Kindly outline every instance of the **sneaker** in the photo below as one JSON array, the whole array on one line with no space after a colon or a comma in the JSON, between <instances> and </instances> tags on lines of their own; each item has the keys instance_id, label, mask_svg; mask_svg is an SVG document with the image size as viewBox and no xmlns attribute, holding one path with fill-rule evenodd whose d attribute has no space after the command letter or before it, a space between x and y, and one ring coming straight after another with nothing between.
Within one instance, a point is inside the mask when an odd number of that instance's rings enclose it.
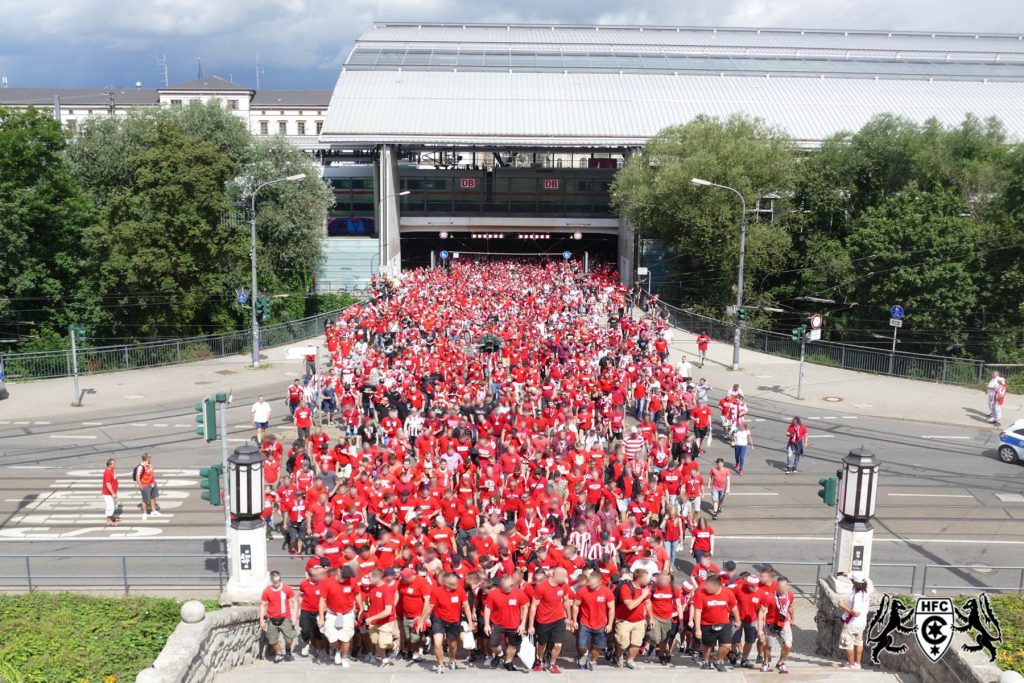
<instances>
[{"instance_id":1,"label":"sneaker","mask_svg":"<svg viewBox=\"0 0 1024 683\"><path fill-rule=\"evenodd\" d=\"M792 471L794 473L798 473L799 471L799 469L795 467L794 467Z\"/></svg>"},{"instance_id":2,"label":"sneaker","mask_svg":"<svg viewBox=\"0 0 1024 683\"><path fill-rule=\"evenodd\" d=\"M630 669L632 670L636 669L636 664L634 660L626 660L624 663L625 667Z\"/></svg>"},{"instance_id":3,"label":"sneaker","mask_svg":"<svg viewBox=\"0 0 1024 683\"><path fill-rule=\"evenodd\" d=\"M548 669L550 673L558 675L562 673L562 672L557 663L553 663Z\"/></svg>"},{"instance_id":4,"label":"sneaker","mask_svg":"<svg viewBox=\"0 0 1024 683\"><path fill-rule=\"evenodd\" d=\"M538 660L533 664L532 671L535 672L541 672L543 668L542 661Z\"/></svg>"},{"instance_id":5,"label":"sneaker","mask_svg":"<svg viewBox=\"0 0 1024 683\"><path fill-rule=\"evenodd\" d=\"M710 670L712 669L712 665L708 662L702 662L701 666L700 667L701 670Z\"/></svg>"},{"instance_id":6,"label":"sneaker","mask_svg":"<svg viewBox=\"0 0 1024 683\"><path fill-rule=\"evenodd\" d=\"M347 662L347 659L343 661L340 651L336 651L334 655L334 663L337 665L348 666L343 662Z\"/></svg>"},{"instance_id":7,"label":"sneaker","mask_svg":"<svg viewBox=\"0 0 1024 683\"><path fill-rule=\"evenodd\" d=\"M780 662L776 666L776 668L780 674L787 674L789 673L785 663Z\"/></svg>"},{"instance_id":8,"label":"sneaker","mask_svg":"<svg viewBox=\"0 0 1024 683\"><path fill-rule=\"evenodd\" d=\"M754 667L752 663L751 663L749 659L745 659L740 662L740 667L742 668L749 669L753 669Z\"/></svg>"},{"instance_id":9,"label":"sneaker","mask_svg":"<svg viewBox=\"0 0 1024 683\"><path fill-rule=\"evenodd\" d=\"M284 656L280 654L276 654L273 658L272 662L276 664L278 664L284 661Z\"/></svg>"},{"instance_id":10,"label":"sneaker","mask_svg":"<svg viewBox=\"0 0 1024 683\"><path fill-rule=\"evenodd\" d=\"M738 661L736 653L730 652L727 656L728 663L732 666L736 666Z\"/></svg>"},{"instance_id":11,"label":"sneaker","mask_svg":"<svg viewBox=\"0 0 1024 683\"><path fill-rule=\"evenodd\" d=\"M352 661L348 658L341 658L340 663L341 667L346 669L350 668L351 662Z\"/></svg>"},{"instance_id":12,"label":"sneaker","mask_svg":"<svg viewBox=\"0 0 1024 683\"><path fill-rule=\"evenodd\" d=\"M755 663L759 665L764 663L764 659L762 655L758 655L756 658Z\"/></svg>"},{"instance_id":13,"label":"sneaker","mask_svg":"<svg viewBox=\"0 0 1024 683\"><path fill-rule=\"evenodd\" d=\"M457 662L453 660L450 660L447 665L449 669L453 670L457 670L459 668Z\"/></svg>"},{"instance_id":14,"label":"sneaker","mask_svg":"<svg viewBox=\"0 0 1024 683\"><path fill-rule=\"evenodd\" d=\"M143 513L141 519L141 521L148 521L148 517L149 518L147 514Z\"/></svg>"},{"instance_id":15,"label":"sneaker","mask_svg":"<svg viewBox=\"0 0 1024 683\"><path fill-rule=\"evenodd\" d=\"M445 668L443 664L439 664L434 667L434 669L435 673L439 674L443 674L445 672Z\"/></svg>"},{"instance_id":16,"label":"sneaker","mask_svg":"<svg viewBox=\"0 0 1024 683\"><path fill-rule=\"evenodd\" d=\"M490 664L490 668L497 669L501 665L502 659L501 655L494 655L491 660Z\"/></svg>"},{"instance_id":17,"label":"sneaker","mask_svg":"<svg viewBox=\"0 0 1024 683\"><path fill-rule=\"evenodd\" d=\"M503 666L503 668L507 671L511 672L515 672L518 670L517 669L514 664L510 662L506 662Z\"/></svg>"},{"instance_id":18,"label":"sneaker","mask_svg":"<svg viewBox=\"0 0 1024 683\"><path fill-rule=\"evenodd\" d=\"M770 672L771 668L770 667L767 663L763 663L760 668L760 672L765 673L766 673Z\"/></svg>"},{"instance_id":19,"label":"sneaker","mask_svg":"<svg viewBox=\"0 0 1024 683\"><path fill-rule=\"evenodd\" d=\"M744 472L743 469L739 469L737 472L738 476L744 476Z\"/></svg>"},{"instance_id":20,"label":"sneaker","mask_svg":"<svg viewBox=\"0 0 1024 683\"><path fill-rule=\"evenodd\" d=\"M308 657L309 655L311 645L307 642L302 648L300 652L302 657Z\"/></svg>"},{"instance_id":21,"label":"sneaker","mask_svg":"<svg viewBox=\"0 0 1024 683\"><path fill-rule=\"evenodd\" d=\"M411 658L413 662L417 662L421 661L422 657L421 653L418 650L413 652Z\"/></svg>"},{"instance_id":22,"label":"sneaker","mask_svg":"<svg viewBox=\"0 0 1024 683\"><path fill-rule=\"evenodd\" d=\"M387 657L382 660L380 660L379 666L383 668L384 667L392 666L394 664L393 660L389 657Z\"/></svg>"},{"instance_id":23,"label":"sneaker","mask_svg":"<svg viewBox=\"0 0 1024 683\"><path fill-rule=\"evenodd\" d=\"M837 668L845 670L853 670L854 666L855 665L848 663L850 662L844 662Z\"/></svg>"},{"instance_id":24,"label":"sneaker","mask_svg":"<svg viewBox=\"0 0 1024 683\"><path fill-rule=\"evenodd\" d=\"M860 670L862 669L862 665L858 663L856 663L852 665L852 669L855 670Z\"/></svg>"},{"instance_id":25,"label":"sneaker","mask_svg":"<svg viewBox=\"0 0 1024 683\"><path fill-rule=\"evenodd\" d=\"M715 667L718 672L728 672L728 668L724 662L718 662Z\"/></svg>"},{"instance_id":26,"label":"sneaker","mask_svg":"<svg viewBox=\"0 0 1024 683\"><path fill-rule=\"evenodd\" d=\"M792 468L787 467L784 471L785 474L790 474L793 472Z\"/></svg>"},{"instance_id":27,"label":"sneaker","mask_svg":"<svg viewBox=\"0 0 1024 683\"><path fill-rule=\"evenodd\" d=\"M151 516L156 517L161 517L162 513L158 510L153 510L150 514Z\"/></svg>"},{"instance_id":28,"label":"sneaker","mask_svg":"<svg viewBox=\"0 0 1024 683\"><path fill-rule=\"evenodd\" d=\"M286 652L284 656L284 661L290 662L294 661L294 658L291 652Z\"/></svg>"}]
</instances>

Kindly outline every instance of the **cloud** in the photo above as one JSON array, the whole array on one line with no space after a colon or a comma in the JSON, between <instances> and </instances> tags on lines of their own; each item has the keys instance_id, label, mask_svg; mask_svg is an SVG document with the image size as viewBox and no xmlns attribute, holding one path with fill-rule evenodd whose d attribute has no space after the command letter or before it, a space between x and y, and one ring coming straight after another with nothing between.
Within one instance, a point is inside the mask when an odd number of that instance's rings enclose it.
<instances>
[{"instance_id":1,"label":"cloud","mask_svg":"<svg viewBox=\"0 0 1024 683\"><path fill-rule=\"evenodd\" d=\"M867 0L655 0L624 3L619 0L522 0L512 3L489 0L39 0L0 0L0 72L6 72L13 86L89 86L120 85L137 81L154 87L162 77L156 58L166 53L172 82L194 78L200 57L205 72L233 78L243 84L254 85L257 54L264 68L264 87L331 87L352 43L374 20L697 25L1001 32L1024 32L1024 16L1019 11L1019 0Z\"/></svg>"}]
</instances>

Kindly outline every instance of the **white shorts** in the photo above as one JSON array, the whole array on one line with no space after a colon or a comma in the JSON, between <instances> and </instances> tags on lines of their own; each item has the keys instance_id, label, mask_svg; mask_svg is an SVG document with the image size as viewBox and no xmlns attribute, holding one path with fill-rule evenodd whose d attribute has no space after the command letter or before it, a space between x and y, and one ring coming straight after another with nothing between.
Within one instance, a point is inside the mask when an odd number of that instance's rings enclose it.
<instances>
[{"instance_id":1,"label":"white shorts","mask_svg":"<svg viewBox=\"0 0 1024 683\"><path fill-rule=\"evenodd\" d=\"M701 498L696 498L692 499L686 499L682 507L682 515L688 515L692 512L697 513L701 512Z\"/></svg>"},{"instance_id":2,"label":"white shorts","mask_svg":"<svg viewBox=\"0 0 1024 683\"><path fill-rule=\"evenodd\" d=\"M113 496L104 494L103 497L104 501L105 517L113 517L116 509L116 500Z\"/></svg>"},{"instance_id":3,"label":"white shorts","mask_svg":"<svg viewBox=\"0 0 1024 683\"><path fill-rule=\"evenodd\" d=\"M322 631L327 640L332 643L339 642L350 642L354 636L355 632L355 612L352 611L347 613L339 615L329 612L325 614L324 624Z\"/></svg>"}]
</instances>

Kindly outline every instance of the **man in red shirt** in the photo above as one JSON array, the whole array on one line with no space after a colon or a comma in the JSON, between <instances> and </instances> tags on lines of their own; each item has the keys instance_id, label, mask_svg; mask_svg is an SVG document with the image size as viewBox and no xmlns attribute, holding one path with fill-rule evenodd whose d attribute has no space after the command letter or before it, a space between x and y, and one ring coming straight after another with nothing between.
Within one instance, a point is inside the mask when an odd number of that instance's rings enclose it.
<instances>
[{"instance_id":1,"label":"man in red shirt","mask_svg":"<svg viewBox=\"0 0 1024 683\"><path fill-rule=\"evenodd\" d=\"M312 411L307 405L300 405L293 413L294 422L297 433L297 439L301 440L304 446L309 437L312 424Z\"/></svg>"},{"instance_id":2,"label":"man in red shirt","mask_svg":"<svg viewBox=\"0 0 1024 683\"><path fill-rule=\"evenodd\" d=\"M601 654L607 647L607 635L612 632L615 610L615 599L611 589L604 585L603 578L599 571L593 569L586 578L586 583L575 592L575 596L572 619L578 630L578 651L581 656L580 668L586 670L592 670L596 666Z\"/></svg>"},{"instance_id":3,"label":"man in red shirt","mask_svg":"<svg viewBox=\"0 0 1024 683\"><path fill-rule=\"evenodd\" d=\"M351 566L343 565L337 579L329 578L326 582L325 590L320 600L318 621L334 653L334 662L344 668L349 668L350 662L348 657L355 632L355 623L357 614L362 608L361 594Z\"/></svg>"},{"instance_id":4,"label":"man in red shirt","mask_svg":"<svg viewBox=\"0 0 1024 683\"><path fill-rule=\"evenodd\" d=\"M307 570L307 577L299 584L300 604L299 630L304 644L301 651L302 656L308 656L313 646L315 658L318 652L326 653L325 642L321 633L318 622L319 608L320 599L325 591L324 579L326 578L326 569L317 563Z\"/></svg>"},{"instance_id":5,"label":"man in red shirt","mask_svg":"<svg viewBox=\"0 0 1024 683\"><path fill-rule=\"evenodd\" d=\"M779 673L784 674L788 673L786 660L792 648L792 634L791 623L794 618L794 596L789 587L788 579L784 577L779 577L776 582L775 591L766 597L765 632L764 660L761 671L765 672L770 671L771 650L778 645L780 653L776 668Z\"/></svg>"},{"instance_id":6,"label":"man in red shirt","mask_svg":"<svg viewBox=\"0 0 1024 683\"><path fill-rule=\"evenodd\" d=\"M694 433L700 452L704 451L710 438L710 423L712 415L712 410L706 405L706 401L702 399L697 401L697 406L689 413L694 422Z\"/></svg>"},{"instance_id":7,"label":"man in red shirt","mask_svg":"<svg viewBox=\"0 0 1024 683\"><path fill-rule=\"evenodd\" d=\"M743 644L740 666L744 668L754 668L748 658L755 642L759 645L759 655L764 642L765 636L763 628L768 597L761 588L760 579L756 574L748 574L739 581L739 587L732 589L737 600L740 622L732 637L732 646L733 650L730 654L730 660L736 660L736 651L742 638Z\"/></svg>"},{"instance_id":8,"label":"man in red shirt","mask_svg":"<svg viewBox=\"0 0 1024 683\"><path fill-rule=\"evenodd\" d=\"M104 504L106 519L106 526L115 526L118 524L117 515L117 506L118 482L115 469L116 465L116 461L113 457L106 461L106 466L103 472L102 479L102 495L104 500Z\"/></svg>"},{"instance_id":9,"label":"man in red shirt","mask_svg":"<svg viewBox=\"0 0 1024 683\"><path fill-rule=\"evenodd\" d=\"M489 638L489 646L492 654L491 669L502 665L501 646L505 643L503 667L506 671L516 671L514 659L525 632L530 600L524 591L514 585L512 575L503 575L500 580L498 587L491 590L485 598L483 616L484 632Z\"/></svg>"},{"instance_id":10,"label":"man in red shirt","mask_svg":"<svg viewBox=\"0 0 1024 683\"><path fill-rule=\"evenodd\" d=\"M571 589L567 584L568 574L564 568L557 567L548 579L537 584L534 590L529 615L529 633L536 636L537 658L533 667L534 672L547 670L555 674L562 673L556 661L561 649L561 643L566 631L568 612L573 598Z\"/></svg>"},{"instance_id":11,"label":"man in red shirt","mask_svg":"<svg viewBox=\"0 0 1024 683\"><path fill-rule=\"evenodd\" d=\"M401 571L398 589L399 598L398 611L401 618L402 653L405 657L414 661L420 661L420 646L427 624L421 618L426 597L432 590L432 586L423 578L418 576L416 570L411 567L406 567Z\"/></svg>"},{"instance_id":12,"label":"man in red shirt","mask_svg":"<svg viewBox=\"0 0 1024 683\"><path fill-rule=\"evenodd\" d=\"M673 585L671 573L662 572L656 575L650 600L652 621L649 637L650 641L657 646L659 662L663 664L671 664L671 648L676 632L673 628L674 617L681 618L683 613L679 589Z\"/></svg>"},{"instance_id":13,"label":"man in red shirt","mask_svg":"<svg viewBox=\"0 0 1024 683\"><path fill-rule=\"evenodd\" d=\"M700 668L706 670L712 669L711 656L713 650L717 645L717 653L714 667L720 672L727 672L724 660L731 648L733 624L740 621L737 599L729 588L723 586L721 580L716 574L709 577L694 595L693 602L694 636L702 644L704 664Z\"/></svg>"},{"instance_id":14,"label":"man in red shirt","mask_svg":"<svg viewBox=\"0 0 1024 683\"><path fill-rule=\"evenodd\" d=\"M445 649L445 640L447 637L447 667L453 670L457 669L456 657L461 631L460 617L464 616L471 629L475 631L475 620L469 606L467 593L459 584L459 577L454 573L449 572L445 574L440 585L436 586L426 599L421 620L425 620L430 617L435 656L437 660L436 673L443 673L446 664Z\"/></svg>"},{"instance_id":15,"label":"man in red shirt","mask_svg":"<svg viewBox=\"0 0 1024 683\"><path fill-rule=\"evenodd\" d=\"M376 659L372 660L379 666L385 667L394 663L387 655L393 644L398 639L397 616L397 604L398 600L397 585L394 580L396 576L394 569L390 568L385 571L376 568L370 572L370 586L367 597L367 607L364 613L365 621L369 631L370 642L374 646Z\"/></svg>"},{"instance_id":16,"label":"man in red shirt","mask_svg":"<svg viewBox=\"0 0 1024 683\"><path fill-rule=\"evenodd\" d=\"M698 351L699 367L702 368L706 358L709 343L711 339L706 331L702 331L696 338L696 342Z\"/></svg>"},{"instance_id":17,"label":"man in red shirt","mask_svg":"<svg viewBox=\"0 0 1024 683\"><path fill-rule=\"evenodd\" d=\"M631 579L620 583L616 590L616 624L615 629L616 651L619 667L625 666L631 669L636 669L635 661L646 632L646 625L651 624L650 598L651 594L650 575L645 569L638 568L632 572Z\"/></svg>"},{"instance_id":18,"label":"man in red shirt","mask_svg":"<svg viewBox=\"0 0 1024 683\"><path fill-rule=\"evenodd\" d=\"M292 588L283 582L279 572L273 570L270 574L270 585L266 587L262 593L258 617L260 628L264 631L274 653L273 662L292 661L291 644L295 640L299 608L298 601Z\"/></svg>"}]
</instances>

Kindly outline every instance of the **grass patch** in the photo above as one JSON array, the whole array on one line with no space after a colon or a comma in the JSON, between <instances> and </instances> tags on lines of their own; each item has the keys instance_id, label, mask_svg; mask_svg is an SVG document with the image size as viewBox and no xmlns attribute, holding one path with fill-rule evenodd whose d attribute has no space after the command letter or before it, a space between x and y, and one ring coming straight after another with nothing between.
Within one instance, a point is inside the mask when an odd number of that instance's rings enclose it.
<instances>
[{"instance_id":1,"label":"grass patch","mask_svg":"<svg viewBox=\"0 0 1024 683\"><path fill-rule=\"evenodd\" d=\"M152 664L170 634L179 622L181 601L148 597L110 598L67 593L38 593L0 596L0 679L12 683L116 683L133 681L138 672ZM217 609L216 601L204 601L208 611Z\"/></svg>"},{"instance_id":2,"label":"grass patch","mask_svg":"<svg viewBox=\"0 0 1024 683\"><path fill-rule=\"evenodd\" d=\"M1015 671L1024 675L1024 595L989 595L995 615L1000 621L1003 639L997 650L997 664L1001 669Z\"/></svg>"}]
</instances>

